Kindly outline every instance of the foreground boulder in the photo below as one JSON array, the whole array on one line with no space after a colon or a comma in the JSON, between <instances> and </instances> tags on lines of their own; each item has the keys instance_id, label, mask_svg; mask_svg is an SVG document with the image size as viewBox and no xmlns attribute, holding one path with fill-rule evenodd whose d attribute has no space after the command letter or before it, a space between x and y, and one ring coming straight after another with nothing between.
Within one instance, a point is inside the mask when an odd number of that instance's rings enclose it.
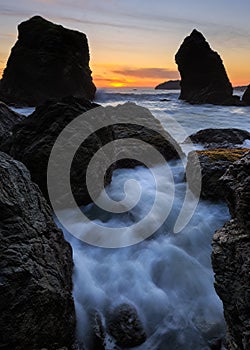
<instances>
[{"instance_id":1,"label":"foreground boulder","mask_svg":"<svg viewBox=\"0 0 250 350\"><path fill-rule=\"evenodd\" d=\"M250 85L248 85L248 86L244 93L242 97L242 101L246 104L244 105L250 106Z\"/></svg>"},{"instance_id":2,"label":"foreground boulder","mask_svg":"<svg viewBox=\"0 0 250 350\"><path fill-rule=\"evenodd\" d=\"M194 29L192 33L185 38L176 55L175 58L181 77L181 93L179 98L188 102L196 104L207 103L225 105L237 104L240 102L238 97L233 97L233 89L226 72L222 61L218 53L212 50L204 37L201 33Z\"/></svg>"},{"instance_id":3,"label":"foreground boulder","mask_svg":"<svg viewBox=\"0 0 250 350\"><path fill-rule=\"evenodd\" d=\"M36 108L35 112L29 116L21 123L14 128L12 135L5 144L2 145L2 149L18 160L24 163L31 173L32 181L38 184L45 197L49 199L47 187L47 170L50 154L53 146L57 138L64 128L78 116L87 111L98 106L84 99L70 97L64 98L59 102L55 100L49 100L44 104ZM99 134L94 133L82 145L74 158L71 170L71 182L72 190L76 198L81 204L85 204L90 201L84 180L88 163L97 150L106 143L112 140L112 132L109 130L104 130ZM64 143L58 151L58 165L56 169L63 183L64 175L62 168L63 164L68 155L66 151L64 153ZM72 138L76 130L70 129L65 142L73 146L75 141ZM111 181L111 171L109 171L106 177L106 181L105 185ZM90 124L86 122L86 128L91 128ZM93 179L97 176L93 173Z\"/></svg>"},{"instance_id":4,"label":"foreground boulder","mask_svg":"<svg viewBox=\"0 0 250 350\"><path fill-rule=\"evenodd\" d=\"M223 129L210 128L206 129L203 129L189 136L184 142L187 143L191 141L202 145L206 148L234 148L235 145L242 145L246 140L250 140L250 134L248 131L234 128L225 128Z\"/></svg>"},{"instance_id":5,"label":"foreground boulder","mask_svg":"<svg viewBox=\"0 0 250 350\"><path fill-rule=\"evenodd\" d=\"M74 341L75 316L74 305L71 293L72 287L71 277L73 264L71 248L68 243L64 240L62 232L54 224L51 211L36 185L30 179L30 175L24 165L1 152L0 157L0 174L1 178L0 197L0 234L1 242L0 253L1 257L0 266L0 293L1 297L0 316L0 348L4 350L14 349L21 350L58 349L64 347L68 349L72 349Z\"/></svg>"},{"instance_id":6,"label":"foreground boulder","mask_svg":"<svg viewBox=\"0 0 250 350\"><path fill-rule=\"evenodd\" d=\"M222 183L225 189L225 196L231 213L232 219L224 225L225 226L214 234L213 245L212 262L215 275L215 288L224 305L224 313L227 324L227 350L248 350L250 342L250 327L249 323L250 297L249 299L250 291L249 275L250 267L250 223L249 214L250 192L250 151L241 159L232 164L222 178Z\"/></svg>"},{"instance_id":7,"label":"foreground boulder","mask_svg":"<svg viewBox=\"0 0 250 350\"><path fill-rule=\"evenodd\" d=\"M107 115L110 115L113 122L113 131L115 140L122 139L129 139L129 143L123 148L119 147L115 147L116 158L124 158L119 161L116 161L116 168L131 168L140 164L142 164L135 159L142 159L148 151L143 144L138 145L137 141L143 141L148 145L152 146L164 157L165 161L170 161L184 156L184 155L179 145L171 136L168 132L164 130L160 122L153 116L149 110L132 103L126 103L126 104L115 107L106 108ZM157 159L148 156L144 157L149 161L149 166L154 166L160 163ZM127 153L134 155L128 159L126 156ZM129 122L130 119L133 123Z\"/></svg>"},{"instance_id":8,"label":"foreground boulder","mask_svg":"<svg viewBox=\"0 0 250 350\"><path fill-rule=\"evenodd\" d=\"M146 341L146 334L143 328L143 326L140 320L136 309L132 305L128 304L122 304L115 308L110 315L107 321L108 332L113 336L116 341L117 345L118 345L124 348L130 348L135 347L140 345Z\"/></svg>"},{"instance_id":9,"label":"foreground boulder","mask_svg":"<svg viewBox=\"0 0 250 350\"><path fill-rule=\"evenodd\" d=\"M6 103L23 106L36 106L44 102L49 98L59 98L70 95L92 99L94 98L96 88L92 82L91 73L89 66L89 53L88 42L85 34L77 31L67 29L60 25L56 25L39 16L36 16L22 23L18 27L18 39L12 50L6 66L0 86L0 99Z\"/></svg>"},{"instance_id":10,"label":"foreground boulder","mask_svg":"<svg viewBox=\"0 0 250 350\"><path fill-rule=\"evenodd\" d=\"M99 149L101 153L101 161L97 163L91 174L91 179L95 192L94 196L98 196L102 188L111 182L113 168L133 167L141 163L136 159L141 159L146 152L143 144L139 146L136 141L140 140L155 147L163 156L165 160L178 159L182 154L180 147L162 127L159 121L146 109L131 103L115 107L98 107L97 105L84 100L70 97L72 98L65 98L58 102L52 100L37 108L35 112L14 128L12 135L6 143L0 147L8 153L25 164L31 173L32 180L38 184L44 195L48 199L47 182L47 168L52 148L57 138L64 128L70 124L64 142L60 144L54 170L55 180L53 184L55 199L62 198L70 206L70 200L65 200L68 193L59 194L64 185L67 175L62 168L70 155L67 149L74 148L77 141L76 136L80 129L90 135L81 145L74 157L71 169L71 185L74 196L79 205L91 202L93 198L89 194L86 182L86 174L89 162ZM115 140L130 138L126 148L114 144L110 151L106 151L103 146ZM110 159L113 159L107 167L104 180L102 176L102 163L108 164ZM81 114L78 127L72 126L71 122L77 118ZM110 124L107 128L102 126L108 118ZM150 159L152 167L156 159ZM82 141L82 133L79 137ZM128 157L128 153L134 155Z\"/></svg>"},{"instance_id":11,"label":"foreground boulder","mask_svg":"<svg viewBox=\"0 0 250 350\"><path fill-rule=\"evenodd\" d=\"M155 89L158 90L179 90L180 88L180 80L171 80L167 81L156 86Z\"/></svg>"},{"instance_id":12,"label":"foreground boulder","mask_svg":"<svg viewBox=\"0 0 250 350\"><path fill-rule=\"evenodd\" d=\"M193 151L188 154L188 160L186 170L189 188L191 189L193 193L200 197L204 199L217 200L223 200L225 195L225 188L219 180L224 173L225 173L229 166L239 159L242 158L249 149L245 148L225 149L221 148L217 149L214 149L198 151ZM199 187L201 181L201 192Z\"/></svg>"},{"instance_id":13,"label":"foreground boulder","mask_svg":"<svg viewBox=\"0 0 250 350\"><path fill-rule=\"evenodd\" d=\"M17 124L22 121L25 117L11 110L7 105L2 102L0 102L0 144L6 141L10 136L12 132L12 128Z\"/></svg>"}]
</instances>

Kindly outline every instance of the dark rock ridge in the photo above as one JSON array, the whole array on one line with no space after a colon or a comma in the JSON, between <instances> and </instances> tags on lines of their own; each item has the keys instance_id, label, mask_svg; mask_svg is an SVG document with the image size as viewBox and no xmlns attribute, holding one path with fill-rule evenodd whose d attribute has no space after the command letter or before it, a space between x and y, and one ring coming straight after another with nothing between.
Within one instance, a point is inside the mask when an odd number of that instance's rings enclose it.
<instances>
[{"instance_id":1,"label":"dark rock ridge","mask_svg":"<svg viewBox=\"0 0 250 350\"><path fill-rule=\"evenodd\" d=\"M79 115L98 106L86 100L72 97L67 97L58 102L55 100L49 100L44 104L36 108L35 112L26 118L13 129L12 135L2 147L4 151L25 164L31 173L32 181L38 184L45 197L48 199L47 182L47 169L49 157L54 144L58 136L67 125ZM73 159L71 170L71 184L73 193L78 201L82 204L87 204L90 200L86 187L86 182L84 182L87 166L91 158L101 146L113 139L112 130L102 130L100 134L92 133L90 129L91 136L83 143ZM64 147L66 145L62 145L58 152L58 165L55 170L61 175L62 182L65 179L61 167L68 155ZM78 130L70 129L68 133L68 139L64 142L73 146L75 142L72 135ZM106 184L110 183L112 174L110 170L106 177ZM98 173L98 168L96 174L93 174L93 182ZM86 123L86 128L92 128L90 124ZM82 123L86 122L82 120Z\"/></svg>"},{"instance_id":2,"label":"dark rock ridge","mask_svg":"<svg viewBox=\"0 0 250 350\"><path fill-rule=\"evenodd\" d=\"M22 121L25 117L11 110L7 105L2 102L0 102L0 144L2 143L9 138L12 132L12 128L17 124Z\"/></svg>"},{"instance_id":3,"label":"dark rock ridge","mask_svg":"<svg viewBox=\"0 0 250 350\"><path fill-rule=\"evenodd\" d=\"M250 106L250 85L248 85L248 86L244 93L242 97L242 101L248 106Z\"/></svg>"},{"instance_id":4,"label":"dark rock ridge","mask_svg":"<svg viewBox=\"0 0 250 350\"><path fill-rule=\"evenodd\" d=\"M89 65L89 52L88 43L86 35L80 32L64 28L63 26L52 23L39 16L35 16L30 19L21 23L18 27L18 39L12 50L5 69L3 75L0 87L0 99L8 104L34 106L44 103L49 98L59 98L70 95L78 97L84 97L88 99L93 99L95 94L96 89L92 81Z\"/></svg>"},{"instance_id":5,"label":"dark rock ridge","mask_svg":"<svg viewBox=\"0 0 250 350\"><path fill-rule=\"evenodd\" d=\"M30 179L30 175L24 165L0 151L0 175L1 179L0 196L0 231L1 241L0 254L1 258L0 265L0 293L1 297L0 316L0 348L4 350L38 350L43 348L52 349L73 349L75 325L75 316L74 305L71 293L72 287L71 277L73 265L71 247L64 239L61 231L55 226L50 209L38 188Z\"/></svg>"},{"instance_id":6,"label":"dark rock ridge","mask_svg":"<svg viewBox=\"0 0 250 350\"><path fill-rule=\"evenodd\" d=\"M241 159L231 165L221 180L224 187L225 196L231 213L232 219L225 224L224 227L217 231L214 236L213 243L212 263L215 274L215 288L224 305L224 313L227 324L227 350L248 350L250 342L250 327L249 323L250 315L250 284L249 280L250 262L250 221L249 214L250 192L250 151Z\"/></svg>"},{"instance_id":7,"label":"dark rock ridge","mask_svg":"<svg viewBox=\"0 0 250 350\"><path fill-rule=\"evenodd\" d=\"M188 154L188 160L186 170L189 188L191 189L194 194L199 195L199 178L201 175L201 190L200 194L201 198L213 200L223 200L225 195L225 189L219 180L224 173L225 173L229 166L239 159L242 158L249 149L245 148L225 149L221 148L217 149L214 149L198 151L193 151Z\"/></svg>"},{"instance_id":8,"label":"dark rock ridge","mask_svg":"<svg viewBox=\"0 0 250 350\"><path fill-rule=\"evenodd\" d=\"M186 139L185 139L184 143L190 142L190 139L194 143L202 144L206 148L232 148L236 145L242 145L246 140L250 140L250 134L248 131L234 128L222 129L211 128L207 129L203 129L191 135Z\"/></svg>"},{"instance_id":9,"label":"dark rock ridge","mask_svg":"<svg viewBox=\"0 0 250 350\"><path fill-rule=\"evenodd\" d=\"M203 35L195 29L194 29L192 33L184 39L175 57L181 77L181 93L179 98L188 102L196 104L207 103L223 105L228 105L239 104L240 102L238 97L233 97L233 89L228 77L222 61L218 53L212 50Z\"/></svg>"},{"instance_id":10,"label":"dark rock ridge","mask_svg":"<svg viewBox=\"0 0 250 350\"><path fill-rule=\"evenodd\" d=\"M164 82L160 84L155 87L156 91L157 89L170 90L179 90L180 88L180 80L171 80Z\"/></svg>"},{"instance_id":11,"label":"dark rock ridge","mask_svg":"<svg viewBox=\"0 0 250 350\"><path fill-rule=\"evenodd\" d=\"M24 163L31 173L32 180L38 184L44 195L48 199L47 184L47 167L52 147L62 130L73 120L84 112L91 111L91 119L88 114L81 116L81 127L89 131L90 136L82 143L73 160L71 171L71 181L72 191L78 204L86 204L92 201L89 195L86 183L86 170L91 159L98 150L111 141L118 139L130 138L129 146L114 148L111 153L116 153L116 158L121 157L125 159L115 163L114 166L109 168L104 179L104 187L111 181L113 167L132 167L139 164L133 159L126 159L126 152L127 147L137 158L146 152L142 146L135 145L135 141L139 139L154 146L167 160L178 159L182 154L180 147L162 127L159 121L146 109L131 103L115 107L100 107L85 100L70 97L63 99L59 102L52 100L37 108L35 112L14 128L13 133L6 143L1 145L3 150ZM61 168L68 156L65 145L70 145L74 148L75 141L74 136L77 130L70 128L65 142L58 151L59 154L54 187L61 189L60 185L66 176ZM99 195L103 181L101 177L101 165L98 165L92 174L92 182L96 184L96 195ZM111 127L101 128L102 123L108 116L112 123ZM108 161L111 155L102 150L102 161ZM138 125L130 124L125 122L131 114ZM92 132L94 123L100 129L96 132ZM116 124L118 120L126 124ZM59 199L59 194L55 193L55 198Z\"/></svg>"},{"instance_id":12,"label":"dark rock ridge","mask_svg":"<svg viewBox=\"0 0 250 350\"><path fill-rule=\"evenodd\" d=\"M129 304L123 304L116 307L113 311L108 318L107 323L107 327L110 334L115 338L117 345L126 348L130 348L138 346L145 342L147 337L142 324L141 319L140 321L136 308Z\"/></svg>"}]
</instances>

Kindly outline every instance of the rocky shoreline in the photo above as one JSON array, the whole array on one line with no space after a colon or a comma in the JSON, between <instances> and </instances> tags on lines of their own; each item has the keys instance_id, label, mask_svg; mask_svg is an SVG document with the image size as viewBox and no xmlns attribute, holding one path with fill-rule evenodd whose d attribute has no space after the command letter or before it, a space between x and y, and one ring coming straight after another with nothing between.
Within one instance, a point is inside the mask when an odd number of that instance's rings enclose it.
<instances>
[{"instance_id":1,"label":"rocky shoreline","mask_svg":"<svg viewBox=\"0 0 250 350\"><path fill-rule=\"evenodd\" d=\"M86 35L49 22L38 15L19 25L19 37L10 55L0 86L0 128L0 173L1 177L0 198L1 211L0 216L1 253L0 294L2 299L0 323L1 332L0 345L1 350L76 350L78 346L75 337L76 318L72 293L72 279L73 263L71 247L65 240L61 230L55 226L47 188L47 169L52 147L61 131L78 116L82 114L84 126L90 130L90 135L81 145L74 159L70 176L74 196L79 206L92 202L85 179L88 165L95 152L110 142L126 139L140 140L153 146L163 157L164 161L177 160L184 156L180 146L163 128L158 120L146 109L134 104L104 108L92 102L96 90L92 80L89 65L89 49ZM250 306L249 269L250 265L249 251L250 155L249 149L241 146L250 135L247 131L236 129L206 129L190 136L191 141L207 149L191 152L188 156L187 170L191 190L197 195L196 179L191 176L197 166L201 168L202 186L201 197L212 201L227 200L232 219L214 234L212 260L215 273L215 288L223 303L228 330L226 344L228 350L248 350L250 342L249 313ZM232 95L232 87L219 55L211 49L202 34L195 30L184 41L175 57L182 77L180 98L191 103L206 103L243 106L250 105L250 84L241 99ZM105 337L111 335L116 341L117 347L130 348L143 344L147 336L136 310L131 304L121 304L109 315L105 329L99 314L93 313L94 350L105 350ZM113 126L91 132L91 125L83 118L90 111L101 121L109 111L113 117ZM104 179L104 187L110 183L115 168L132 168L141 163L135 159L121 158L107 169ZM37 106L33 114L26 118L12 111L6 104L24 106ZM141 120L139 126L125 122L127 109ZM131 141L130 148L139 153L144 151ZM204 58L197 63L196 56L201 47ZM101 170L98 168L91 174L94 183ZM62 146L60 163L68 157ZM73 143L74 129L68 133L69 142ZM115 122L122 114L124 123ZM124 149L119 149L117 154L122 157ZM103 152L102 159L108 159L109 155ZM151 165L157 165L157 161L153 160ZM101 192L97 187L96 197ZM211 82L211 71L214 75ZM61 174L62 182L65 175Z\"/></svg>"},{"instance_id":2,"label":"rocky shoreline","mask_svg":"<svg viewBox=\"0 0 250 350\"><path fill-rule=\"evenodd\" d=\"M196 196L200 189L196 187L197 179L192 177L192 173L197 175L197 166L201 171L201 197L213 201L222 200L226 200L229 208L232 219L226 223L223 227L215 232L212 244L212 263L215 274L215 288L217 293L223 302L225 319L227 324L227 335L224 341L226 349L231 350L247 350L250 343L249 313L250 301L249 297L250 289L249 277L250 265L249 250L250 252L250 221L249 214L250 192L250 149L246 148L232 148L232 142L242 144L245 139L249 139L249 135L241 130L222 129L220 135L218 135L218 129L202 130L189 137L198 144L200 142L208 148L207 150L197 151L193 151L188 154L187 172L189 172L189 187ZM225 147L223 148L209 148L216 145Z\"/></svg>"}]
</instances>

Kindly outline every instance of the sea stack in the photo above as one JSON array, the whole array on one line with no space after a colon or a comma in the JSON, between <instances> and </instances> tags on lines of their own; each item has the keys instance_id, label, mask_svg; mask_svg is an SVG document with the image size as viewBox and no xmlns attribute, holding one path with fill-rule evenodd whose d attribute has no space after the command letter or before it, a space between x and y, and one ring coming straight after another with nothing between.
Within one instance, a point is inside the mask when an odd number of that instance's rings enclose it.
<instances>
[{"instance_id":1,"label":"sea stack","mask_svg":"<svg viewBox=\"0 0 250 350\"><path fill-rule=\"evenodd\" d=\"M196 104L208 103L222 105L230 105L239 103L239 99L233 96L233 89L228 77L222 61L218 53L211 49L209 44L201 33L194 29L190 35L185 38L176 55L175 58L181 77L181 93L179 98L188 102Z\"/></svg>"},{"instance_id":2,"label":"sea stack","mask_svg":"<svg viewBox=\"0 0 250 350\"><path fill-rule=\"evenodd\" d=\"M43 103L50 98L54 98L59 99L66 96L84 97L90 100L94 98L96 89L92 81L91 72L89 65L89 50L87 38L85 34L74 30L67 29L60 25L55 24L39 16L35 16L30 19L21 23L18 27L18 39L11 51L0 85L0 100L8 104L12 104L22 106L36 106Z\"/></svg>"}]
</instances>

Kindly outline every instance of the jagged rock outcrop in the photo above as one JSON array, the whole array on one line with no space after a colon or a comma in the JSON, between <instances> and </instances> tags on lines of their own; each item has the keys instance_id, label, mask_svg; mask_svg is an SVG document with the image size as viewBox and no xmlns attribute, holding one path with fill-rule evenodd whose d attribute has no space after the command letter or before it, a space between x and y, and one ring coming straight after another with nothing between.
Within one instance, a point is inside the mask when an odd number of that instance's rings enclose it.
<instances>
[{"instance_id":1,"label":"jagged rock outcrop","mask_svg":"<svg viewBox=\"0 0 250 350\"><path fill-rule=\"evenodd\" d=\"M226 128L222 129L211 128L207 129L203 129L191 135L186 139L185 139L184 143L188 143L190 140L194 143L202 144L205 148L233 148L237 145L242 145L246 140L250 140L250 134L248 131L234 128Z\"/></svg>"},{"instance_id":2,"label":"jagged rock outcrop","mask_svg":"<svg viewBox=\"0 0 250 350\"><path fill-rule=\"evenodd\" d=\"M30 179L30 175L24 165L0 151L0 175L1 179L0 194L0 236L1 240L0 253L0 295L1 299L0 314L0 348L4 350L38 350L45 348L49 350L62 348L67 349L73 349L75 325L75 316L74 305L71 293L72 287L71 277L73 265L71 247L64 239L61 231L54 224L51 211L36 185Z\"/></svg>"},{"instance_id":3,"label":"jagged rock outcrop","mask_svg":"<svg viewBox=\"0 0 250 350\"><path fill-rule=\"evenodd\" d=\"M205 199L216 200L223 200L225 195L225 188L219 180L224 173L225 173L229 166L239 159L242 158L249 149L245 148L225 149L221 148L217 149L214 149L197 151L193 151L188 154L188 160L186 170L188 182L189 187L195 195L200 196ZM201 192L200 189L200 183L201 185Z\"/></svg>"},{"instance_id":4,"label":"jagged rock outcrop","mask_svg":"<svg viewBox=\"0 0 250 350\"><path fill-rule=\"evenodd\" d=\"M72 191L78 204L86 204L91 201L86 182L86 172L90 161L96 152L105 145L114 140L130 138L129 144L125 147L114 147L110 151L101 150L102 158L91 174L91 181L94 185L95 196L99 196L103 182L101 173L102 162L107 162L115 154L113 166L109 167L104 178L104 187L111 181L113 167L135 167L139 162L126 156L128 149L139 160L145 152L144 146L136 144L136 140L142 140L156 148L166 160L177 159L183 155L180 147L162 127L159 121L146 109L131 103L115 107L98 107L97 105L84 100L70 97L72 98L65 98L58 102L52 100L37 108L35 112L14 128L12 135L5 144L1 145L3 150L24 163L31 173L32 180L38 184L44 195L48 199L47 184L47 167L52 148L57 138L64 128L78 116L89 110L88 114L83 114L77 127L70 127L64 141L58 149L58 157L55 163L55 183L53 183L55 200L62 198L70 206L70 200L65 200L67 193L59 194L67 176L63 169L63 165L70 155L70 147L75 148L76 141L76 135L80 128L90 135L81 145L73 159L71 170L71 183ZM111 124L108 128L102 128L102 124L108 118ZM116 162L119 157L126 158ZM153 165L156 159L150 159ZM129 116L131 121L136 124L129 123ZM98 131L93 130L97 127Z\"/></svg>"},{"instance_id":5,"label":"jagged rock outcrop","mask_svg":"<svg viewBox=\"0 0 250 350\"><path fill-rule=\"evenodd\" d=\"M141 321L139 317L136 308L129 304L121 304L115 308L109 316L107 320L107 324L108 332L113 336L116 341L117 345L118 345L124 348L130 348L138 346L145 342L147 337L145 332Z\"/></svg>"},{"instance_id":6,"label":"jagged rock outcrop","mask_svg":"<svg viewBox=\"0 0 250 350\"><path fill-rule=\"evenodd\" d=\"M194 29L192 33L184 39L184 40L175 56L175 58L181 77L181 93L179 98L188 102L196 104L207 103L223 105L228 105L239 104L240 102L239 98L235 96L233 98L233 90L222 61L218 53L212 50L203 35L195 29Z\"/></svg>"},{"instance_id":7,"label":"jagged rock outcrop","mask_svg":"<svg viewBox=\"0 0 250 350\"><path fill-rule=\"evenodd\" d=\"M224 313L227 324L227 350L248 350L250 342L250 282L249 278L250 264L250 221L249 214L250 192L250 151L241 159L232 164L221 179L222 184L225 190L225 196L231 213L232 219L224 225L224 227L216 232L213 239L213 244L212 262L215 275L215 288L224 305Z\"/></svg>"},{"instance_id":8,"label":"jagged rock outcrop","mask_svg":"<svg viewBox=\"0 0 250 350\"><path fill-rule=\"evenodd\" d=\"M164 82L160 84L155 87L156 90L162 89L165 90L179 90L180 88L180 80L171 80Z\"/></svg>"},{"instance_id":9,"label":"jagged rock outcrop","mask_svg":"<svg viewBox=\"0 0 250 350\"><path fill-rule=\"evenodd\" d=\"M57 138L64 128L78 116L85 112L99 106L84 99L68 97L58 102L55 100L49 100L44 104L36 108L35 112L26 118L13 129L12 137L10 137L6 143L1 146L4 151L25 164L31 173L32 181L38 184L45 197L49 199L47 187L47 170L50 153ZM112 140L112 130L106 129L98 134L94 133L83 143L73 159L71 170L71 184L73 193L77 201L81 204L89 203L90 198L86 189L86 183L85 179L87 166L91 158L102 145ZM65 181L65 175L62 169L62 165L69 155L66 150L66 144L70 150L70 146L74 147L76 141L73 137L77 130L70 128L68 134L58 152L57 166L55 170L57 177L56 181L58 181L58 174L60 175L61 182ZM110 170L106 177L106 184L110 183L112 174ZM91 124L86 122L86 127L89 128L89 134L91 134ZM94 182L98 173L96 169L96 174L92 174Z\"/></svg>"},{"instance_id":10,"label":"jagged rock outcrop","mask_svg":"<svg viewBox=\"0 0 250 350\"><path fill-rule=\"evenodd\" d=\"M67 29L60 25L57 25L39 16L35 16L30 19L21 23L18 27L18 39L11 51L3 76L0 87L0 99L6 103L23 106L36 106L43 103L49 98L61 98L65 96L72 95L78 97L84 97L88 99L93 99L95 94L96 89L92 81L89 65L89 51L87 38L85 34L74 30Z\"/></svg>"},{"instance_id":11,"label":"jagged rock outcrop","mask_svg":"<svg viewBox=\"0 0 250 350\"><path fill-rule=\"evenodd\" d=\"M11 110L7 105L2 102L0 102L0 144L6 141L10 136L12 132L12 128L17 124L22 121L25 117Z\"/></svg>"},{"instance_id":12,"label":"jagged rock outcrop","mask_svg":"<svg viewBox=\"0 0 250 350\"><path fill-rule=\"evenodd\" d=\"M244 93L242 97L242 101L243 101L245 105L250 106L250 85L248 85L248 86Z\"/></svg>"}]
</instances>

